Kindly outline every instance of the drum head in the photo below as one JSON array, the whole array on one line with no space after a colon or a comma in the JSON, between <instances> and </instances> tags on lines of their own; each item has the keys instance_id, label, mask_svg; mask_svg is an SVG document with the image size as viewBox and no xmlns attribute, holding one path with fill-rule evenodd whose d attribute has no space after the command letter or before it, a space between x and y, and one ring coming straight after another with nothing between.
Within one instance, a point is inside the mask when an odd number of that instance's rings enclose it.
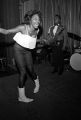
<instances>
[{"instance_id":1,"label":"drum head","mask_svg":"<svg viewBox=\"0 0 81 120\"><path fill-rule=\"evenodd\" d=\"M76 53L72 55L70 59L70 64L73 69L77 71L80 71L81 69L81 54L77 53Z\"/></svg>"}]
</instances>

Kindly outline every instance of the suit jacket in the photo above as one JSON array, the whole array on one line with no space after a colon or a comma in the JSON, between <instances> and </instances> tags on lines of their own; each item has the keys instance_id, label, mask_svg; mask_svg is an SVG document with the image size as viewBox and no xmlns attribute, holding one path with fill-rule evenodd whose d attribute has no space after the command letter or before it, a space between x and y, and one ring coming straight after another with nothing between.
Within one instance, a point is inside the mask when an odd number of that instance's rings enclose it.
<instances>
[{"instance_id":1,"label":"suit jacket","mask_svg":"<svg viewBox=\"0 0 81 120\"><path fill-rule=\"evenodd\" d=\"M61 48L64 49L65 49L65 48L67 45L68 39L67 30L61 25L59 25L55 34L54 36L53 31L53 30L55 26L51 26L49 30L49 34L47 42L49 43L47 44L54 46L54 45L58 45L57 43L61 43L59 44L60 46L61 44Z\"/></svg>"}]
</instances>

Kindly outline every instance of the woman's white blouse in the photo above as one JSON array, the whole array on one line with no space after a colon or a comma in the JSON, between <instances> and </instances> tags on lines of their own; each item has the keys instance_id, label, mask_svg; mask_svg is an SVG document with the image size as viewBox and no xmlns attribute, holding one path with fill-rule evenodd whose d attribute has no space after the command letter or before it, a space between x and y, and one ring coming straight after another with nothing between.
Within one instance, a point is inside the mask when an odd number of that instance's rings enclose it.
<instances>
[{"instance_id":1,"label":"woman's white blouse","mask_svg":"<svg viewBox=\"0 0 81 120\"><path fill-rule=\"evenodd\" d=\"M31 49L34 49L36 45L36 39L38 39L25 34L23 34L20 32L18 32L18 34L17 32L13 38L17 43L23 47Z\"/></svg>"}]
</instances>

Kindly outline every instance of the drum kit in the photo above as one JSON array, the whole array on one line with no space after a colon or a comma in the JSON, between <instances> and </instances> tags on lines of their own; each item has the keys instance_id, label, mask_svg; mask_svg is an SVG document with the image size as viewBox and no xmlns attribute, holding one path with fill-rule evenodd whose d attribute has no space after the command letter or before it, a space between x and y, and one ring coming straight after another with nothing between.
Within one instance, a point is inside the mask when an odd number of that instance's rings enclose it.
<instances>
[{"instance_id":1,"label":"drum kit","mask_svg":"<svg viewBox=\"0 0 81 120\"><path fill-rule=\"evenodd\" d=\"M70 60L70 66L71 66L73 70L77 71L81 71L81 46L79 46L79 47L74 49L74 53L71 55ZM81 37L77 35L72 33L68 33L68 36L71 38L80 42L81 41Z\"/></svg>"},{"instance_id":2,"label":"drum kit","mask_svg":"<svg viewBox=\"0 0 81 120\"><path fill-rule=\"evenodd\" d=\"M70 64L73 69L77 71L81 71L81 48L77 48L77 50L76 48L70 59Z\"/></svg>"}]
</instances>

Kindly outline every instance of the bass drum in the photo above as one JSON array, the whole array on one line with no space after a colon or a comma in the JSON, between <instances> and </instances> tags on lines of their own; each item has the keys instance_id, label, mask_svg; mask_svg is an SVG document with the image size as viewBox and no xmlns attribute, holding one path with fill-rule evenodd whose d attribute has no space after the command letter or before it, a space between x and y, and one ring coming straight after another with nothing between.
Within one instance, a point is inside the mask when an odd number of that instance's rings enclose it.
<instances>
[{"instance_id":1,"label":"bass drum","mask_svg":"<svg viewBox=\"0 0 81 120\"><path fill-rule=\"evenodd\" d=\"M81 69L81 54L77 53L75 53L71 56L70 60L70 64L73 69L77 71L80 71Z\"/></svg>"}]
</instances>

